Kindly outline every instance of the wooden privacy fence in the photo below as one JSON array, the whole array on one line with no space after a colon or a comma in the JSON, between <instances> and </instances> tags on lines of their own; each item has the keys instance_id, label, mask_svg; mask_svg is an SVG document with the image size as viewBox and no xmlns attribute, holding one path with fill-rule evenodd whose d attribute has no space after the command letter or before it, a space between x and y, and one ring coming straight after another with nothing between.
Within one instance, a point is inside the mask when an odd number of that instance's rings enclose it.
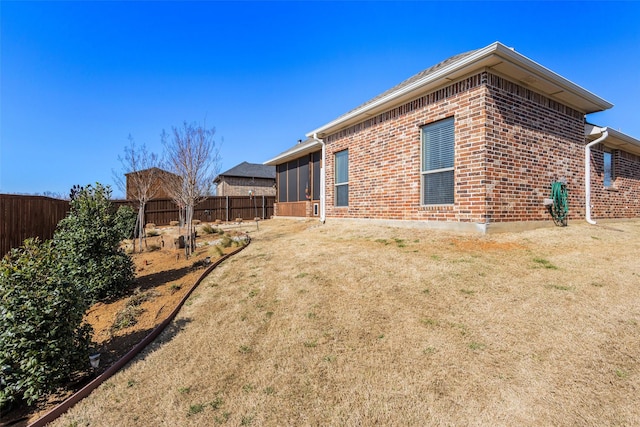
<instances>
[{"instance_id":1,"label":"wooden privacy fence","mask_svg":"<svg viewBox=\"0 0 640 427\"><path fill-rule=\"evenodd\" d=\"M26 238L38 237L42 240L51 239L59 221L65 217L70 209L69 201L40 196L29 196L0 194L0 257L4 256L10 249L21 246Z\"/></svg>"},{"instance_id":2,"label":"wooden privacy fence","mask_svg":"<svg viewBox=\"0 0 640 427\"><path fill-rule=\"evenodd\" d=\"M257 217L263 219L270 218L274 212L275 196L257 196L251 198L247 196L218 196L209 197L195 207L193 218L205 222L212 222L219 219L224 222L233 221L238 218L245 220L252 220ZM167 225L172 221L179 221L179 212L175 203L169 199L156 199L148 202L145 209L145 223L153 223L159 225ZM136 209L136 201L114 201L116 205L127 204Z\"/></svg>"},{"instance_id":3,"label":"wooden privacy fence","mask_svg":"<svg viewBox=\"0 0 640 427\"><path fill-rule=\"evenodd\" d=\"M40 196L6 195L0 193L0 258L11 249L21 246L26 238L33 237L38 237L42 240L51 239L59 221L65 217L70 209L69 201ZM251 198L247 196L224 196L222 197L209 197L195 207L194 218L206 222L212 222L216 220L227 221L233 221L237 218L252 220L256 217L263 219L270 218L274 212L275 196L258 196ZM145 214L145 222L160 225L167 225L171 222L179 219L178 207L170 199L158 199L147 202ZM112 200L114 206L129 205L136 209L136 202L124 200Z\"/></svg>"}]
</instances>

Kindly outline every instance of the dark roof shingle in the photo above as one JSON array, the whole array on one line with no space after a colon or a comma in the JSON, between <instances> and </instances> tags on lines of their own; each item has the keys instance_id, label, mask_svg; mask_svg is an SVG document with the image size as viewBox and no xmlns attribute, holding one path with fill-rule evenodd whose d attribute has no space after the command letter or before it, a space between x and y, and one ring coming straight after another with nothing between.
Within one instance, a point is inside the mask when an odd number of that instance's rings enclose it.
<instances>
[{"instance_id":1,"label":"dark roof shingle","mask_svg":"<svg viewBox=\"0 0 640 427\"><path fill-rule=\"evenodd\" d=\"M219 174L214 181L218 181L220 177L225 176L229 177L231 176L235 177L258 178L275 179L276 175L275 167L266 165L249 163L245 161L224 172Z\"/></svg>"}]
</instances>

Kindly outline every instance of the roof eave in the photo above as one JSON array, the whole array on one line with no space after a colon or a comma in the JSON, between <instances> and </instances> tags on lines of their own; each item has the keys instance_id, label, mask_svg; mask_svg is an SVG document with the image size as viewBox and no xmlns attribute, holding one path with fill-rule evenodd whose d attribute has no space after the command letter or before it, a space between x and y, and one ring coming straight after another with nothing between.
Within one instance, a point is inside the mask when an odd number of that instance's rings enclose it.
<instances>
[{"instance_id":1,"label":"roof eave","mask_svg":"<svg viewBox=\"0 0 640 427\"><path fill-rule=\"evenodd\" d=\"M314 152L321 148L321 143L315 140L310 140L309 142L305 143L298 144L292 148L267 161L263 163L264 165L275 166L300 157L306 154L309 154Z\"/></svg>"},{"instance_id":2,"label":"roof eave","mask_svg":"<svg viewBox=\"0 0 640 427\"><path fill-rule=\"evenodd\" d=\"M507 60L513 65L536 75L567 92L574 94L575 98L584 100L584 106L570 105L586 114L612 108L612 104L570 81L500 43L496 42L486 47L478 50L471 54L401 88L362 107L344 115L306 134L308 138L315 134L322 137L381 112L400 102L409 100L423 92L449 83L478 69L491 68L503 64L503 60ZM564 104L570 103L562 99ZM493 59L499 62L491 61Z\"/></svg>"},{"instance_id":3,"label":"roof eave","mask_svg":"<svg viewBox=\"0 0 640 427\"><path fill-rule=\"evenodd\" d=\"M585 136L590 140L595 140L606 131L608 132L608 136L602 143L603 145L622 150L633 154L640 155L640 140L637 139L629 135L609 127L601 127L587 123L585 126Z\"/></svg>"}]
</instances>

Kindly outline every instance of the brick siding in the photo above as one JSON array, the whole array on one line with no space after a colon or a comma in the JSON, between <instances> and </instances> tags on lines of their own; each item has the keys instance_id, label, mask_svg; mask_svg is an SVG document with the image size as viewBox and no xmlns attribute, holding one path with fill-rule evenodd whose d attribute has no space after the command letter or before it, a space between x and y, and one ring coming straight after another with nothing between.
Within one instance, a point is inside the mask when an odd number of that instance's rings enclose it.
<instances>
[{"instance_id":1,"label":"brick siding","mask_svg":"<svg viewBox=\"0 0 640 427\"><path fill-rule=\"evenodd\" d=\"M326 176L327 217L364 218L471 222L480 224L519 221L545 221L551 218L543 205L543 199L549 197L551 182L564 178L568 181L570 219L584 218L584 114L503 78L484 71L325 137L327 145ZM453 205L421 206L421 126L449 117L455 117L455 192ZM614 157L615 185L618 190L604 190L596 173L602 173L602 155L594 151L593 184L594 217L639 216L640 162L636 156L620 154ZM349 207L334 207L334 154L349 148Z\"/></svg>"},{"instance_id":2,"label":"brick siding","mask_svg":"<svg viewBox=\"0 0 640 427\"><path fill-rule=\"evenodd\" d=\"M631 218L640 216L640 156L618 150L611 150L613 159L613 185L609 188L604 188L603 165L603 158L604 148L601 143L591 148L592 167L591 184L591 190L592 218L596 219L611 218Z\"/></svg>"},{"instance_id":3,"label":"brick siding","mask_svg":"<svg viewBox=\"0 0 640 427\"><path fill-rule=\"evenodd\" d=\"M250 189L257 196L276 196L275 179L233 177L221 177L221 180L217 187L217 196L248 196Z\"/></svg>"}]
</instances>

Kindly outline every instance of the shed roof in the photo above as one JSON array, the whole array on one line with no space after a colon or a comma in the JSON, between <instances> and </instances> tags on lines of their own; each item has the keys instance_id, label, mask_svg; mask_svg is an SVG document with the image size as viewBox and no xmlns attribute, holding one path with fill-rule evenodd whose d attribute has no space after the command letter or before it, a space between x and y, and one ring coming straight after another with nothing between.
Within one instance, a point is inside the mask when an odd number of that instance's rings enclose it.
<instances>
[{"instance_id":1,"label":"shed roof","mask_svg":"<svg viewBox=\"0 0 640 427\"><path fill-rule=\"evenodd\" d=\"M524 86L586 114L612 108L612 104L499 42L496 42L486 47L453 56L415 75L332 121L310 132L306 136L311 137L315 134L321 138L344 128L418 97L425 93L447 85L472 73L482 70L489 70L505 76Z\"/></svg>"},{"instance_id":2,"label":"shed roof","mask_svg":"<svg viewBox=\"0 0 640 427\"><path fill-rule=\"evenodd\" d=\"M245 161L220 174L215 178L214 182L220 181L221 177L233 177L256 178L275 179L276 175L275 167L261 164L249 163Z\"/></svg>"}]
</instances>

